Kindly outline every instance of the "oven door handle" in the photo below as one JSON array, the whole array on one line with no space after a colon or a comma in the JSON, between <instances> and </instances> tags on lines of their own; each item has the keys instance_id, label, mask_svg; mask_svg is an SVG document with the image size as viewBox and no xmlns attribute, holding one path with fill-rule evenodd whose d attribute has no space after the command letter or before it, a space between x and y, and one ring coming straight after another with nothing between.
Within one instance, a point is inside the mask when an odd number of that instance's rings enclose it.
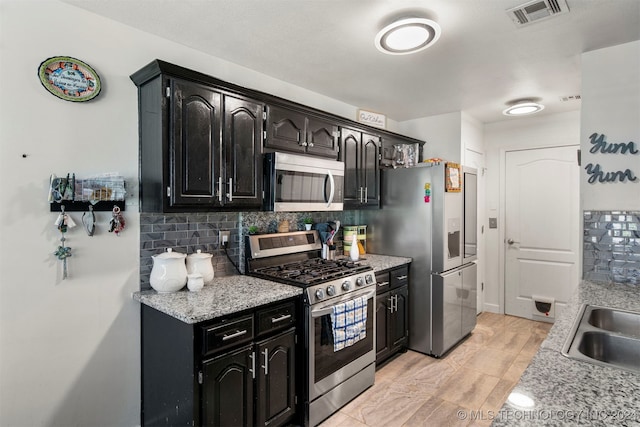
<instances>
[{"instance_id":1,"label":"oven door handle","mask_svg":"<svg viewBox=\"0 0 640 427\"><path fill-rule=\"evenodd\" d=\"M316 318L331 314L333 310L333 306L336 304L332 304L326 307L319 308L311 311L312 318ZM354 296L344 301L346 301L365 296L367 300L375 295L376 291L375 289L362 294Z\"/></svg>"}]
</instances>

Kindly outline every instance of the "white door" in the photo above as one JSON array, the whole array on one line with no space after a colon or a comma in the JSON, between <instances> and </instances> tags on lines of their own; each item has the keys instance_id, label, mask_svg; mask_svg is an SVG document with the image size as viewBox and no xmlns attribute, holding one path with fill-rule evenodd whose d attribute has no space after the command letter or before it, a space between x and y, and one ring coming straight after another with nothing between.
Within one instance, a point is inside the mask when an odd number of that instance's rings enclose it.
<instances>
[{"instance_id":1,"label":"white door","mask_svg":"<svg viewBox=\"0 0 640 427\"><path fill-rule=\"evenodd\" d=\"M526 318L544 317L544 313L534 312L532 296L555 299L555 317L559 314L578 283L579 229L579 170L576 146L570 146L513 151L506 152L505 241L505 313Z\"/></svg>"}]
</instances>

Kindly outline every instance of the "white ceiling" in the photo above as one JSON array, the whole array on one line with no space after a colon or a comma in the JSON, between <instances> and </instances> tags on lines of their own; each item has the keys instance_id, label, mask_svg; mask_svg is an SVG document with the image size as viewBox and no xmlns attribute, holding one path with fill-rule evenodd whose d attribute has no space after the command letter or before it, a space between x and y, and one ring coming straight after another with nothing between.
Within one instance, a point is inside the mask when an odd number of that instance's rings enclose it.
<instances>
[{"instance_id":1,"label":"white ceiling","mask_svg":"<svg viewBox=\"0 0 640 427\"><path fill-rule=\"evenodd\" d=\"M579 109L580 101L560 102L560 97L581 94L580 53L640 39L640 0L566 0L571 11L518 29L505 11L526 2L521 0L155 0L61 0L103 16L358 107L384 114L391 119L399 121L462 110L484 123L507 119L501 113L509 101L520 98L538 97L546 107L541 115ZM438 21L443 31L436 45L414 55L395 56L382 54L374 46L374 36L394 16L415 16L416 13Z\"/></svg>"}]
</instances>

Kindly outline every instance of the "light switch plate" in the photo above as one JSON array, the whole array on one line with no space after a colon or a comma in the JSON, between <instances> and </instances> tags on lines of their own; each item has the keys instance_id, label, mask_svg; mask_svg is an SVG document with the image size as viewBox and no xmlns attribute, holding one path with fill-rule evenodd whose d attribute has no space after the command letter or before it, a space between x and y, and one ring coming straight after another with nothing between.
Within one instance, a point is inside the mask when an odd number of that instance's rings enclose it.
<instances>
[{"instance_id":1,"label":"light switch plate","mask_svg":"<svg viewBox=\"0 0 640 427\"><path fill-rule=\"evenodd\" d=\"M497 218L489 218L489 228L492 229L496 229L497 227Z\"/></svg>"}]
</instances>

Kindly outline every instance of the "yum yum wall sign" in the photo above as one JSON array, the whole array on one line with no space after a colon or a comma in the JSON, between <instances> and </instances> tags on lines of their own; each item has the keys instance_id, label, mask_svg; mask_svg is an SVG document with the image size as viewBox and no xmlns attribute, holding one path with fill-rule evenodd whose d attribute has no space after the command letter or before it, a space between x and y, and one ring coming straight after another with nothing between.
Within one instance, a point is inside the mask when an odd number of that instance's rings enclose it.
<instances>
[{"instance_id":1,"label":"yum yum wall sign","mask_svg":"<svg viewBox=\"0 0 640 427\"><path fill-rule=\"evenodd\" d=\"M640 152L636 144L632 141L625 143L608 143L604 134L593 133L589 138L591 146L589 152L593 154L633 156L639 156ZM607 172L603 171L600 163L590 163L585 166L586 171L589 176L587 182L591 184L597 183L616 182L634 182L639 180L633 170L629 169Z\"/></svg>"}]
</instances>

